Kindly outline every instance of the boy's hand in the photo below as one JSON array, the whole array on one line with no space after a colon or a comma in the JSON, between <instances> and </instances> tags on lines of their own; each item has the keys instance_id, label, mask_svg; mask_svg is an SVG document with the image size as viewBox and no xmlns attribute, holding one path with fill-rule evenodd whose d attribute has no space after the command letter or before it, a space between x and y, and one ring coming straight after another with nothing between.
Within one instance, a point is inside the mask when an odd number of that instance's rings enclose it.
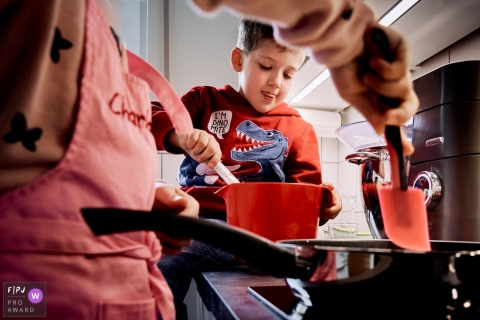
<instances>
[{"instance_id":1,"label":"boy's hand","mask_svg":"<svg viewBox=\"0 0 480 320\"><path fill-rule=\"evenodd\" d=\"M158 211L158 214L176 214L194 217L198 217L199 205L195 199L181 190L171 185L165 183L157 187L155 197L153 208L153 212ZM165 234L156 232L156 234L162 245L164 254L175 255L181 253L183 247L190 245L192 241L191 239L171 237Z\"/></svg>"},{"instance_id":2,"label":"boy's hand","mask_svg":"<svg viewBox=\"0 0 480 320\"><path fill-rule=\"evenodd\" d=\"M414 92L409 69L409 51L407 43L403 36L393 29L376 26L384 31L387 35L390 47L394 57L394 61L388 62L380 57L367 57L366 53L378 49L372 41L370 31L365 36L365 44L364 55L342 66L330 69L331 76L341 97L351 104L371 123L377 134L383 134L387 125L401 126L415 114L419 105L418 98ZM380 110L378 100L379 96L399 99L401 103L396 109ZM405 156L413 153L413 146L402 135Z\"/></svg>"},{"instance_id":3,"label":"boy's hand","mask_svg":"<svg viewBox=\"0 0 480 320\"><path fill-rule=\"evenodd\" d=\"M181 148L191 156L192 158L200 163L207 163L208 166L213 169L220 160L222 155L220 147L214 136L203 130L194 129L194 132L186 135L178 135L176 132L172 133L169 139L172 144Z\"/></svg>"},{"instance_id":4,"label":"boy's hand","mask_svg":"<svg viewBox=\"0 0 480 320\"><path fill-rule=\"evenodd\" d=\"M330 207L321 207L320 218L321 222L320 224L322 225L330 219L334 219L340 212L342 209L342 203L341 198L338 192L335 188L332 183L328 182L326 182L319 185L326 187L331 190L333 198L332 201L332 206Z\"/></svg>"}]
</instances>

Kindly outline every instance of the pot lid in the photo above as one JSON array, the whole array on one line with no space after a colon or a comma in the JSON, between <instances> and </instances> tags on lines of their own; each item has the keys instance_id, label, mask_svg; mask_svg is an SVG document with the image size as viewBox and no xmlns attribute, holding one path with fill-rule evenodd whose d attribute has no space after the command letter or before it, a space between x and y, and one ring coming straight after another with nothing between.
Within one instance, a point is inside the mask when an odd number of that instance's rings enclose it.
<instances>
[{"instance_id":1,"label":"pot lid","mask_svg":"<svg viewBox=\"0 0 480 320\"><path fill-rule=\"evenodd\" d=\"M384 135L378 135L368 121L361 121L348 124L338 128L335 132L339 140L343 143L356 151L362 150L370 148L385 147L386 145L386 141ZM403 129L407 137L407 141L412 141L412 135L413 117L403 125Z\"/></svg>"}]
</instances>

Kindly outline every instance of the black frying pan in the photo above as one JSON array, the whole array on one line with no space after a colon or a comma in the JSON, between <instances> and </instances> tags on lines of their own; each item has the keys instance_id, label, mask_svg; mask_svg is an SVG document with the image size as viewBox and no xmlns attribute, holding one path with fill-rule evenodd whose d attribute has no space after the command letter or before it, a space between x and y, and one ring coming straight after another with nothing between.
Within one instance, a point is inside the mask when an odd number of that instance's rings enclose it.
<instances>
[{"instance_id":1,"label":"black frying pan","mask_svg":"<svg viewBox=\"0 0 480 320\"><path fill-rule=\"evenodd\" d=\"M295 246L289 245L280 246L269 240L242 229L208 220L176 215L169 213L149 212L118 209L112 209L84 208L82 213L87 223L96 235L102 235L132 231L149 230L164 233L175 236L195 239L232 253L252 267L276 277L290 277L306 280L310 279L318 264L322 264L326 256L326 251L318 250L308 251L303 257L295 253Z\"/></svg>"},{"instance_id":2,"label":"black frying pan","mask_svg":"<svg viewBox=\"0 0 480 320\"><path fill-rule=\"evenodd\" d=\"M371 319L390 319L394 318L411 319L446 319L447 315L454 319L480 318L480 243L432 241L432 252L409 251L398 247L388 240L346 241L328 240L298 240L276 243L238 228L207 220L181 216L168 213L101 208L82 209L82 213L87 223L95 234L99 235L142 230L150 230L198 240L232 253L246 262L249 266L276 277L285 277L288 284L303 306L309 306L300 319L316 319L319 314L333 314L342 309L342 317L352 317L367 316ZM323 268L329 251L344 251L351 255L358 254L372 255L374 262L374 267L358 274L331 281L316 281L312 276L318 270Z\"/></svg>"}]
</instances>

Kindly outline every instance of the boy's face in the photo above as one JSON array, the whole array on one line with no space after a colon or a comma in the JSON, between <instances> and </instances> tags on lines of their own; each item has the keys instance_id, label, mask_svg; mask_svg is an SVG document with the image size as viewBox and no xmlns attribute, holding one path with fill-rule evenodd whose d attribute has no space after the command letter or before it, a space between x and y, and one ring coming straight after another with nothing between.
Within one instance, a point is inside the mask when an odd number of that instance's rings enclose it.
<instances>
[{"instance_id":1,"label":"boy's face","mask_svg":"<svg viewBox=\"0 0 480 320\"><path fill-rule=\"evenodd\" d=\"M247 99L254 109L261 113L268 112L283 102L289 91L294 77L304 61L305 56L305 52L298 50L281 50L275 42L268 40L263 40L255 50L251 51L249 55L245 55L240 49L236 48L232 53L232 64L234 68L240 75L240 87L239 92ZM235 50L239 50L240 60L240 65L235 65Z\"/></svg>"}]
</instances>

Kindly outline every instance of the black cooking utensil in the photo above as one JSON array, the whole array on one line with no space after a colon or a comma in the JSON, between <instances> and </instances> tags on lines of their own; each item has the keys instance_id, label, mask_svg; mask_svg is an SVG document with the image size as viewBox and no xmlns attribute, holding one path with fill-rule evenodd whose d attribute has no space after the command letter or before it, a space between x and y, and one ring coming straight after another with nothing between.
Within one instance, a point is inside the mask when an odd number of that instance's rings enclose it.
<instances>
[{"instance_id":1,"label":"black cooking utensil","mask_svg":"<svg viewBox=\"0 0 480 320\"><path fill-rule=\"evenodd\" d=\"M326 257L326 251L312 249L311 256L301 256L295 252L295 246L280 246L269 240L242 229L208 220L176 215L171 213L142 211L106 208L83 208L81 211L86 222L96 235L102 235L132 231L149 230L168 234L168 235L195 239L232 253L244 261L251 267L277 277L287 277L308 280L312 276L318 265L322 263Z\"/></svg>"},{"instance_id":2,"label":"black cooking utensil","mask_svg":"<svg viewBox=\"0 0 480 320\"><path fill-rule=\"evenodd\" d=\"M408 189L408 179L405 166L405 161L401 139L400 128L397 126L393 126L387 125L385 131L385 137L395 150L395 153L398 160L398 166L400 181L400 189L404 191ZM393 62L395 58L394 53L389 46L388 37L382 29L374 28L372 31L372 42L377 45L377 47L382 58L389 62ZM388 97L379 95L377 98L380 105L379 107L383 110L398 108L401 103L401 99Z\"/></svg>"}]
</instances>

